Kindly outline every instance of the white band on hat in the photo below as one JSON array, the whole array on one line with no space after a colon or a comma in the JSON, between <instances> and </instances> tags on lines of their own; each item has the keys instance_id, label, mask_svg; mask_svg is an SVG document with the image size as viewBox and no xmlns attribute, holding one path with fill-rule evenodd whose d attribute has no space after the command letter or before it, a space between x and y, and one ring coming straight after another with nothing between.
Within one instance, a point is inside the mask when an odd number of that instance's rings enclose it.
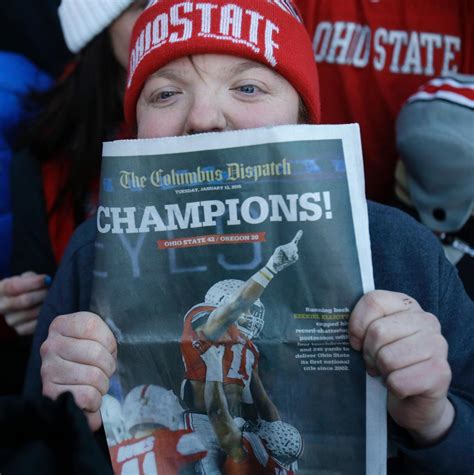
<instances>
[{"instance_id":1,"label":"white band on hat","mask_svg":"<svg viewBox=\"0 0 474 475\"><path fill-rule=\"evenodd\" d=\"M78 52L107 27L134 1L132 0L62 0L58 10L59 17L65 41L70 51L74 53Z\"/></svg>"}]
</instances>

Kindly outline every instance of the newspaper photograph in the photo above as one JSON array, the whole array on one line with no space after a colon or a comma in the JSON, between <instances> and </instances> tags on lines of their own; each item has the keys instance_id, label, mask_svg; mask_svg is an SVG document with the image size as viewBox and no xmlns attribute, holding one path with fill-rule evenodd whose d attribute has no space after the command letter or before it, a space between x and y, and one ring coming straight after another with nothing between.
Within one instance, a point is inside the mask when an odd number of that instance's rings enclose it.
<instances>
[{"instance_id":1,"label":"newspaper photograph","mask_svg":"<svg viewBox=\"0 0 474 475\"><path fill-rule=\"evenodd\" d=\"M117 372L100 408L115 474L312 474L325 475L384 474L386 469L386 418L385 393L381 382L367 375L361 354L350 349L347 326L351 309L364 293L373 289L372 269L359 130L357 124L332 126L297 125L158 139L117 141L104 144L93 288L92 310L105 320L118 341Z\"/></svg>"}]
</instances>

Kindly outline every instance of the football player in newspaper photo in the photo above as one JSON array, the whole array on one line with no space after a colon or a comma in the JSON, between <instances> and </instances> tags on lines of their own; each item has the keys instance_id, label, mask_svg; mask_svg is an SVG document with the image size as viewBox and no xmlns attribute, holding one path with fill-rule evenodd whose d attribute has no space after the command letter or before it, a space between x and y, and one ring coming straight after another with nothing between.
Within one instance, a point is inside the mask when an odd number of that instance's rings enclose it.
<instances>
[{"instance_id":1,"label":"football player in newspaper photo","mask_svg":"<svg viewBox=\"0 0 474 475\"><path fill-rule=\"evenodd\" d=\"M126 432L125 423L123 416L122 406L119 400L110 394L107 394L103 396L101 407L101 414L103 421L106 434L107 443L109 447L113 447L130 438L130 435Z\"/></svg>"},{"instance_id":2,"label":"football player in newspaper photo","mask_svg":"<svg viewBox=\"0 0 474 475\"><path fill-rule=\"evenodd\" d=\"M209 454L199 462L203 474L219 474L225 459L225 454L212 426L207 412L205 396L206 374L206 360L202 357L210 347L218 347L223 351L223 376L222 385L227 409L232 417L240 417L258 424L262 421L273 423L281 419L278 410L269 397L261 381L258 370L259 352L253 340L258 337L263 328L265 310L260 298L268 285L277 273L298 261L298 243L303 234L300 229L291 241L276 248L266 265L245 282L233 279L219 281L211 287L205 295L204 302L194 306L185 314L181 348L185 371L181 397L190 409L190 421L194 430L203 437Z\"/></svg>"},{"instance_id":3,"label":"football player in newspaper photo","mask_svg":"<svg viewBox=\"0 0 474 475\"><path fill-rule=\"evenodd\" d=\"M204 394L207 413L219 443L226 455L222 472L227 475L247 475L268 474L291 475L297 471L297 459L303 454L303 441L300 433L295 427L279 420L271 422L261 420L255 425L244 421L241 417L233 418L229 411L223 385L223 357L225 349L223 345L212 345L201 356L206 365L206 380Z\"/></svg>"},{"instance_id":4,"label":"football player in newspaper photo","mask_svg":"<svg viewBox=\"0 0 474 475\"><path fill-rule=\"evenodd\" d=\"M132 474L136 475L163 474L194 473L194 463L206 456L206 450L198 435L186 427L185 419L187 416L177 397L172 391L156 385L140 385L132 389L126 396L122 408L116 399L109 397L113 404L107 402L102 414L110 412L112 426L105 424L113 469L116 475ZM124 424L120 430L115 430L119 420Z\"/></svg>"}]
</instances>

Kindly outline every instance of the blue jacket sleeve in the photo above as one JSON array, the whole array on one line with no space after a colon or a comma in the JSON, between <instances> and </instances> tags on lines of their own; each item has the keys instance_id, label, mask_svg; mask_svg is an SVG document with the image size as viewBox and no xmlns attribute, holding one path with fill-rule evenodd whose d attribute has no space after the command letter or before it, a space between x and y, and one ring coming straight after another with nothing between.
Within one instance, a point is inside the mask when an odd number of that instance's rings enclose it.
<instances>
[{"instance_id":1,"label":"blue jacket sleeve","mask_svg":"<svg viewBox=\"0 0 474 475\"><path fill-rule=\"evenodd\" d=\"M9 274L11 270L9 265L12 241L12 215L10 197L10 164L12 156L12 148L20 123L27 118L31 112L24 105L24 100L30 91L43 91L49 88L53 80L27 59L17 54L3 51L0 54L0 240L2 247L0 254L0 279Z\"/></svg>"},{"instance_id":2,"label":"blue jacket sleeve","mask_svg":"<svg viewBox=\"0 0 474 475\"><path fill-rule=\"evenodd\" d=\"M395 437L400 449L410 461L414 471L406 473L428 473L434 475L454 474L459 475L472 475L474 471L474 304L467 295L454 267L447 262L443 255L440 255L439 262L440 302L438 319L440 319L443 334L449 344L449 351L448 358L452 372L452 380L448 396L455 409L455 419L451 428L445 436L437 443L431 446L423 448L415 448L409 441L407 437Z\"/></svg>"}]
</instances>

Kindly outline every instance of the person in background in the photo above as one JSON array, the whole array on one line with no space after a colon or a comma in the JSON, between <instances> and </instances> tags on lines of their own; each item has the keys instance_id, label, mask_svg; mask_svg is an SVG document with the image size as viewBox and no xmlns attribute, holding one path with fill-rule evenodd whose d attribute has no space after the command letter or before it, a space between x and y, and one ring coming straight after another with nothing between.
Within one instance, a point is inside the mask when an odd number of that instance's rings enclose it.
<instances>
[{"instance_id":1,"label":"person in background","mask_svg":"<svg viewBox=\"0 0 474 475\"><path fill-rule=\"evenodd\" d=\"M456 266L468 294L474 300L474 76L457 74L447 78L441 77L431 80L418 89L408 100L403 107L397 119L396 134L397 145L400 155L396 176L396 194L402 209L413 215L435 233L443 244L446 255L452 264Z\"/></svg>"},{"instance_id":2,"label":"person in background","mask_svg":"<svg viewBox=\"0 0 474 475\"><path fill-rule=\"evenodd\" d=\"M8 275L9 271L11 248L11 230L12 220L10 199L9 178L10 163L13 151L13 145L19 132L18 127L28 112L23 106L23 99L33 91L46 91L52 84L52 78L40 69L27 58L21 55L6 51L0 51L0 241L1 245L0 260L0 280Z\"/></svg>"},{"instance_id":3,"label":"person in background","mask_svg":"<svg viewBox=\"0 0 474 475\"><path fill-rule=\"evenodd\" d=\"M0 3L0 18L2 18L2 27L0 31L0 50L8 51L25 57L43 71L56 78L62 73L65 65L71 60L72 54L65 43L57 13L57 9L62 0L23 0L19 2L6 0Z\"/></svg>"},{"instance_id":4,"label":"person in background","mask_svg":"<svg viewBox=\"0 0 474 475\"><path fill-rule=\"evenodd\" d=\"M13 145L19 132L19 125L29 113L23 105L24 98L33 91L45 91L52 85L52 79L24 56L1 50L0 55L0 294L3 280L10 272L10 263L12 243L12 218L9 176ZM0 394L18 391L22 383L22 374L17 371L17 365L25 366L29 341L19 338L17 334L1 316L2 312L2 306L5 302L0 299L0 360L7 362L2 372L2 379L0 383Z\"/></svg>"},{"instance_id":5,"label":"person in background","mask_svg":"<svg viewBox=\"0 0 474 475\"><path fill-rule=\"evenodd\" d=\"M296 0L313 43L314 58L318 66L322 106L322 118L324 123L360 123L365 171L367 198L391 205L394 194L395 165L398 157L395 134L395 121L402 105L415 90L429 79L442 75L449 76L455 73L474 74L474 3L470 0L435 0L428 2L420 0Z\"/></svg>"},{"instance_id":6,"label":"person in background","mask_svg":"<svg viewBox=\"0 0 474 475\"><path fill-rule=\"evenodd\" d=\"M474 465L474 455L470 438L474 424L474 320L474 303L467 297L455 270L445 258L437 240L427 229L399 211L369 202L368 211L375 285L377 289L361 297L349 316L349 340L353 349L362 353L369 376L380 375L388 388L389 436L399 451L399 474L430 473L469 473ZM300 123L303 109L306 123L320 123L317 76L310 40L290 1L218 0L211 0L203 10L201 2L152 1L137 21L132 34L129 79L124 102L126 120L138 138L175 136L243 129L254 127ZM69 390L86 415L92 430L100 429L102 421L99 412L102 396L107 393L110 379L116 370L117 342L111 330L99 316L89 312L96 231L96 220L88 220L75 232L40 316L24 393L33 397L42 393L54 399ZM186 8L186 18L195 28L183 28L183 23L177 23L153 39L151 25L170 18L179 10L181 15ZM229 22L231 9L236 16L243 12L242 21ZM214 14L214 21L202 21L203 11ZM266 28L255 29L255 20L265 19ZM250 37L254 42L237 40Z\"/></svg>"},{"instance_id":7,"label":"person in background","mask_svg":"<svg viewBox=\"0 0 474 475\"><path fill-rule=\"evenodd\" d=\"M34 104L41 109L21 141L22 147L12 160L10 181L13 221L13 245L11 263L11 276L0 281L0 312L9 326L19 335L31 335L34 331L38 314L49 284L74 229L96 209L102 142L108 139L127 136L121 105L125 85L129 39L134 22L147 3L143 0L62 0L58 11L66 43L71 51L77 54L76 61L68 67L53 89L44 94L34 97ZM15 371L23 378L20 363Z\"/></svg>"}]
</instances>

